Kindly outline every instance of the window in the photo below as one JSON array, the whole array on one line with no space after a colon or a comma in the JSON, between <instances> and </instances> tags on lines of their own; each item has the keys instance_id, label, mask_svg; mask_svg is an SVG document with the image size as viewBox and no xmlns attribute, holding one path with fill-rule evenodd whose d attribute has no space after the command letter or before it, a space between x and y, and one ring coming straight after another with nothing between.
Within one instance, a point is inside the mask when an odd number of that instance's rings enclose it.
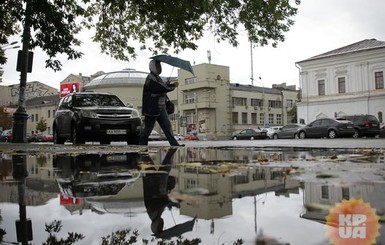
<instances>
[{"instance_id":1,"label":"window","mask_svg":"<svg viewBox=\"0 0 385 245\"><path fill-rule=\"evenodd\" d=\"M48 110L48 118L52 117L51 116L51 110Z\"/></svg>"},{"instance_id":2,"label":"window","mask_svg":"<svg viewBox=\"0 0 385 245\"><path fill-rule=\"evenodd\" d=\"M251 106L258 107L263 107L263 100L261 99L251 99Z\"/></svg>"},{"instance_id":3,"label":"window","mask_svg":"<svg viewBox=\"0 0 385 245\"><path fill-rule=\"evenodd\" d=\"M325 80L318 80L318 95L320 96L325 95Z\"/></svg>"},{"instance_id":4,"label":"window","mask_svg":"<svg viewBox=\"0 0 385 245\"><path fill-rule=\"evenodd\" d=\"M31 122L34 122L34 115L33 114L29 117L31 118Z\"/></svg>"},{"instance_id":5,"label":"window","mask_svg":"<svg viewBox=\"0 0 385 245\"><path fill-rule=\"evenodd\" d=\"M381 72L375 72L375 89L384 89L384 80L383 71L379 71Z\"/></svg>"},{"instance_id":6,"label":"window","mask_svg":"<svg viewBox=\"0 0 385 245\"><path fill-rule=\"evenodd\" d=\"M197 95L196 93L193 93L189 94L185 94L184 99L186 104L192 104L197 102Z\"/></svg>"},{"instance_id":7,"label":"window","mask_svg":"<svg viewBox=\"0 0 385 245\"><path fill-rule=\"evenodd\" d=\"M194 76L193 78L189 78L185 79L185 84L187 85L188 84L192 84L196 83L196 79Z\"/></svg>"},{"instance_id":8,"label":"window","mask_svg":"<svg viewBox=\"0 0 385 245\"><path fill-rule=\"evenodd\" d=\"M233 112L232 115L232 120L234 124L238 124L238 112Z\"/></svg>"},{"instance_id":9,"label":"window","mask_svg":"<svg viewBox=\"0 0 385 245\"><path fill-rule=\"evenodd\" d=\"M341 191L342 193L342 199L349 200L350 198L350 194L349 187L342 187Z\"/></svg>"},{"instance_id":10,"label":"window","mask_svg":"<svg viewBox=\"0 0 385 245\"><path fill-rule=\"evenodd\" d=\"M281 123L282 125L282 114L276 114L276 123L280 125Z\"/></svg>"},{"instance_id":11,"label":"window","mask_svg":"<svg viewBox=\"0 0 385 245\"><path fill-rule=\"evenodd\" d=\"M247 100L246 98L234 97L233 96L232 101L234 106L246 106L247 104Z\"/></svg>"},{"instance_id":12,"label":"window","mask_svg":"<svg viewBox=\"0 0 385 245\"><path fill-rule=\"evenodd\" d=\"M257 113L251 113L251 123L253 124L257 124Z\"/></svg>"},{"instance_id":13,"label":"window","mask_svg":"<svg viewBox=\"0 0 385 245\"><path fill-rule=\"evenodd\" d=\"M260 113L260 124L264 125L265 122L264 113Z\"/></svg>"},{"instance_id":14,"label":"window","mask_svg":"<svg viewBox=\"0 0 385 245\"><path fill-rule=\"evenodd\" d=\"M271 108L282 108L282 102L280 101L269 100L268 102L268 106Z\"/></svg>"},{"instance_id":15,"label":"window","mask_svg":"<svg viewBox=\"0 0 385 245\"><path fill-rule=\"evenodd\" d=\"M378 119L381 124L383 121L383 113L382 112L378 112Z\"/></svg>"},{"instance_id":16,"label":"window","mask_svg":"<svg viewBox=\"0 0 385 245\"><path fill-rule=\"evenodd\" d=\"M293 106L293 100L289 99L286 100L286 105L288 108L292 108Z\"/></svg>"},{"instance_id":17,"label":"window","mask_svg":"<svg viewBox=\"0 0 385 245\"><path fill-rule=\"evenodd\" d=\"M246 112L242 112L242 124L247 124L247 113Z\"/></svg>"},{"instance_id":18,"label":"window","mask_svg":"<svg viewBox=\"0 0 385 245\"><path fill-rule=\"evenodd\" d=\"M321 198L324 199L329 199L329 190L328 186L321 186Z\"/></svg>"},{"instance_id":19,"label":"window","mask_svg":"<svg viewBox=\"0 0 385 245\"><path fill-rule=\"evenodd\" d=\"M39 121L38 118L38 114L35 114L35 121L38 122Z\"/></svg>"},{"instance_id":20,"label":"window","mask_svg":"<svg viewBox=\"0 0 385 245\"><path fill-rule=\"evenodd\" d=\"M274 114L270 113L269 114L269 124L274 124Z\"/></svg>"},{"instance_id":21,"label":"window","mask_svg":"<svg viewBox=\"0 0 385 245\"><path fill-rule=\"evenodd\" d=\"M338 93L344 93L346 92L346 88L345 77L339 77L338 80Z\"/></svg>"}]
</instances>

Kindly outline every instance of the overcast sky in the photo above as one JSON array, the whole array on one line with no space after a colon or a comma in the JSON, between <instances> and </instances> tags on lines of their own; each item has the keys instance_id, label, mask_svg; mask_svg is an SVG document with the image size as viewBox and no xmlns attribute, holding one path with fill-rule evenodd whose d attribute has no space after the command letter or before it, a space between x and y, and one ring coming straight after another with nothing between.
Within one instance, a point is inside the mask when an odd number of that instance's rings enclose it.
<instances>
[{"instance_id":1,"label":"overcast sky","mask_svg":"<svg viewBox=\"0 0 385 245\"><path fill-rule=\"evenodd\" d=\"M254 85L270 87L272 84L285 83L299 86L299 73L294 63L328 51L366 39L374 38L385 42L385 33L383 25L385 21L385 0L302 0L298 15L294 17L295 23L287 34L285 42L279 44L277 48L267 47L258 47L253 49L253 69ZM120 62L100 53L99 47L95 44L91 44L86 34L82 39L84 43L80 50L85 54L81 60L68 61L62 56L61 61L63 65L62 71L56 72L46 68L44 61L46 57L40 50L34 50L33 72L28 74L28 81L38 81L59 89L59 84L70 74L77 74L81 73L87 77L99 71L110 72L130 68L147 72L150 53L146 51L139 53L137 59L129 62ZM236 49L225 43L217 44L211 34L200 40L198 51L184 51L177 56L187 60L194 64L208 63L207 50L211 50L211 63L230 67L230 78L232 83L251 84L251 58L250 45L247 41L247 35L239 36L241 45ZM3 85L19 84L19 73L15 71L17 50L5 50L9 62L4 67ZM176 76L178 71L164 64L162 76ZM10 42L18 40L16 38L12 38Z\"/></svg>"}]
</instances>

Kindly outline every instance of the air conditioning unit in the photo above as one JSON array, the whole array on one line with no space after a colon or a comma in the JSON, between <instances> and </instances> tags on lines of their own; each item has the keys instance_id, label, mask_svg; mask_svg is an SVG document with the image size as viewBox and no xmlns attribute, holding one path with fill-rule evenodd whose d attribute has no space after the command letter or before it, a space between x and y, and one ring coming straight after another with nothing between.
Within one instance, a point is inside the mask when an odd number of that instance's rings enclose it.
<instances>
[{"instance_id":1,"label":"air conditioning unit","mask_svg":"<svg viewBox=\"0 0 385 245\"><path fill-rule=\"evenodd\" d=\"M258 106L254 106L254 110L258 110Z\"/></svg>"},{"instance_id":2,"label":"air conditioning unit","mask_svg":"<svg viewBox=\"0 0 385 245\"><path fill-rule=\"evenodd\" d=\"M268 107L269 112L271 109L271 107Z\"/></svg>"},{"instance_id":3,"label":"air conditioning unit","mask_svg":"<svg viewBox=\"0 0 385 245\"><path fill-rule=\"evenodd\" d=\"M260 107L260 110L263 110L263 107Z\"/></svg>"}]
</instances>

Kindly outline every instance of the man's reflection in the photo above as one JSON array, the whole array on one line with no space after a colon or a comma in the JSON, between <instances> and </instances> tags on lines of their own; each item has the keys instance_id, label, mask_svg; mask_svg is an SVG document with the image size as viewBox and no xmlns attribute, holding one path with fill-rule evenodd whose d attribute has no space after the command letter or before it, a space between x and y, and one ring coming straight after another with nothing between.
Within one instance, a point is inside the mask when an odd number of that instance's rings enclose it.
<instances>
[{"instance_id":1,"label":"man's reflection","mask_svg":"<svg viewBox=\"0 0 385 245\"><path fill-rule=\"evenodd\" d=\"M151 229L155 236L160 236L163 230L164 222L161 216L166 207L170 208L173 206L179 206L179 204L171 201L168 196L170 192L175 186L175 177L168 175L171 169L171 165L173 156L178 149L170 148L167 153L162 162L160 166L154 165L152 160L149 155L143 155L144 162L152 164L146 167L146 172L147 172L143 178L144 201L147 212L151 220Z\"/></svg>"}]
</instances>

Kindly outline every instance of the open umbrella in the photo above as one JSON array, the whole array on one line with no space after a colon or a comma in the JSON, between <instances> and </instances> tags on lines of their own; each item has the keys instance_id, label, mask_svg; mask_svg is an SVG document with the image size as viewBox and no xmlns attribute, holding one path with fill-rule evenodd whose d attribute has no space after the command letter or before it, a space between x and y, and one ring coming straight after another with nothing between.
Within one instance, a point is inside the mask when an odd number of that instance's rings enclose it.
<instances>
[{"instance_id":1,"label":"open umbrella","mask_svg":"<svg viewBox=\"0 0 385 245\"><path fill-rule=\"evenodd\" d=\"M168 64L172 66L180 68L190 72L194 75L193 69L189 61L181 59L180 58L168 55L157 55L150 58L151 59Z\"/></svg>"},{"instance_id":2,"label":"open umbrella","mask_svg":"<svg viewBox=\"0 0 385 245\"><path fill-rule=\"evenodd\" d=\"M186 232L194 230L193 229L194 225L196 218L196 217L191 220L174 226L159 233L154 235L158 238L169 239L173 237L177 237L181 235Z\"/></svg>"}]
</instances>

